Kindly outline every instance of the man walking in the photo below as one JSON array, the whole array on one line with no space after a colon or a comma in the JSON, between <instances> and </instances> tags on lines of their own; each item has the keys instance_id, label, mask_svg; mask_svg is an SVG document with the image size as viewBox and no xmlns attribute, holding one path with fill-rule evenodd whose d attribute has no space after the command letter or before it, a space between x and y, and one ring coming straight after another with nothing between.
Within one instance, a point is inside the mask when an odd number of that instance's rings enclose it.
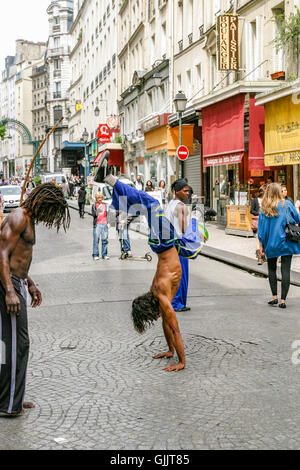
<instances>
[{"instance_id":1,"label":"man walking","mask_svg":"<svg viewBox=\"0 0 300 470\"><path fill-rule=\"evenodd\" d=\"M78 192L78 200L79 212L80 218L84 218L84 214L86 199L87 192L86 192L84 184L82 184Z\"/></svg>"},{"instance_id":2,"label":"man walking","mask_svg":"<svg viewBox=\"0 0 300 470\"><path fill-rule=\"evenodd\" d=\"M188 225L188 218L189 212L186 203L189 197L190 192L190 188L185 179L181 179L174 182L171 187L172 190L175 194L175 198L169 202L166 212L166 216L174 227L177 237L181 239L186 230ZM180 263L181 263L182 275L179 288L172 302L175 312L181 312L188 311L191 309L186 305L187 299L189 276L189 260L179 255Z\"/></svg>"},{"instance_id":3,"label":"man walking","mask_svg":"<svg viewBox=\"0 0 300 470\"><path fill-rule=\"evenodd\" d=\"M29 353L29 340L27 318L26 284L31 298L31 306L35 308L41 305L42 299L40 292L28 274L32 258L33 247L35 243L35 224L42 223L49 228L54 227L58 230L62 225L65 230L69 227L70 221L69 209L61 190L51 183L45 183L33 189L23 204L7 216L1 228L0 239L0 339L5 345L5 357L2 356L0 347L0 412L12 416L17 416L24 413L26 408L33 408L34 404L24 402L26 373Z\"/></svg>"}]
</instances>

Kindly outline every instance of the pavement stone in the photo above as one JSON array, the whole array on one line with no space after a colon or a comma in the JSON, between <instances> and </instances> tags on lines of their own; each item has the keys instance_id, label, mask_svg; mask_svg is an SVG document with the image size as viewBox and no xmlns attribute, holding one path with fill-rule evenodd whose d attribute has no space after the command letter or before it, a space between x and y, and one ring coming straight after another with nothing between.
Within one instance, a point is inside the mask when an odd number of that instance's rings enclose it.
<instances>
[{"instance_id":1,"label":"pavement stone","mask_svg":"<svg viewBox=\"0 0 300 470\"><path fill-rule=\"evenodd\" d=\"M269 293L267 280L205 257L190 263L190 286L188 303L193 310L177 315L185 344L187 369L175 374L168 374L161 369L174 360L153 360L152 355L166 348L160 320L141 337L134 331L130 318L130 308L133 298L149 289L157 262L119 261L119 241L114 238L115 230L110 229L109 261L94 262L91 257L92 237L92 218L80 219L73 210L71 229L67 234L50 231L41 226L37 226L37 241L31 273L43 293L43 305L37 310L29 308L31 348L27 382L27 399L35 401L37 407L18 419L0 418L0 449L171 449L269 449L300 448L299 387L299 368L291 363L291 343L300 337L299 310L299 287L291 287L287 311L266 306ZM141 254L148 250L146 237L132 233L134 253Z\"/></svg>"}]
</instances>

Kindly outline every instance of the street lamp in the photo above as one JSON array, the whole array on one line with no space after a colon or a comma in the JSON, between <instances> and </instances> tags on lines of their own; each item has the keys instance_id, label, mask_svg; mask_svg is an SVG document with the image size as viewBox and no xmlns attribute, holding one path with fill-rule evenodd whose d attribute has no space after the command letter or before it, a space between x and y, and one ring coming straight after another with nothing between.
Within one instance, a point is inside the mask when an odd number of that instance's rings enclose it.
<instances>
[{"instance_id":1,"label":"street lamp","mask_svg":"<svg viewBox=\"0 0 300 470\"><path fill-rule=\"evenodd\" d=\"M178 114L179 120L179 146L183 145L182 144L182 115L186 108L187 100L186 96L185 95L182 91L179 91L176 95L174 99L174 103L175 109ZM177 158L176 160L176 178L180 177L179 176L179 162Z\"/></svg>"},{"instance_id":2,"label":"street lamp","mask_svg":"<svg viewBox=\"0 0 300 470\"><path fill-rule=\"evenodd\" d=\"M83 134L82 133L82 138L85 144L85 157L84 174L84 181L85 187L87 184L87 144L89 135L85 127Z\"/></svg>"},{"instance_id":3,"label":"street lamp","mask_svg":"<svg viewBox=\"0 0 300 470\"><path fill-rule=\"evenodd\" d=\"M96 106L96 108L94 110L94 115L97 117L99 117L100 113L100 110L98 106Z\"/></svg>"},{"instance_id":4,"label":"street lamp","mask_svg":"<svg viewBox=\"0 0 300 470\"><path fill-rule=\"evenodd\" d=\"M187 99L185 95L182 91L179 91L175 97L174 99L174 103L175 109L178 114L179 118L179 144L181 147L182 143L182 115L186 108L187 100Z\"/></svg>"}]
</instances>

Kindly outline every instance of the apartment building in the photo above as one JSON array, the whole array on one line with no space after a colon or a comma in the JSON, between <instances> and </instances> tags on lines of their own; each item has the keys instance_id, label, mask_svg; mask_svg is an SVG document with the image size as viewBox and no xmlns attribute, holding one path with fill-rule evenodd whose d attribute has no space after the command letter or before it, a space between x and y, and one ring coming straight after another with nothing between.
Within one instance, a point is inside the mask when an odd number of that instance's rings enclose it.
<instances>
[{"instance_id":1,"label":"apartment building","mask_svg":"<svg viewBox=\"0 0 300 470\"><path fill-rule=\"evenodd\" d=\"M126 0L121 3L119 11L118 46L119 72L118 88L119 94L119 107L126 171L134 178L140 173L145 180L151 179L155 185L162 179L167 181L174 176L176 171L174 158L169 158L167 147L167 118L171 111L170 71L172 66L172 30L173 24L171 2L167 0L151 0L147 1L135 0Z\"/></svg>"},{"instance_id":2,"label":"apartment building","mask_svg":"<svg viewBox=\"0 0 300 470\"><path fill-rule=\"evenodd\" d=\"M57 0L51 2L47 10L49 21L49 35L46 56L46 65L48 77L47 109L49 117L49 129L51 129L60 118L65 117L56 130L50 137L47 146L49 160L48 169L53 172L62 168L62 143L68 140L68 122L67 117L69 105L68 104L68 91L71 81L71 68L69 55L71 48L71 39L70 32L73 21L73 0Z\"/></svg>"},{"instance_id":3,"label":"apartment building","mask_svg":"<svg viewBox=\"0 0 300 470\"><path fill-rule=\"evenodd\" d=\"M5 60L5 68L2 74L0 85L0 120L7 119L15 119L15 84L16 66L15 62L16 60L15 56L8 56ZM16 134L7 129L6 137L3 142L0 139L0 172L6 177L10 174L14 173L14 165L16 142Z\"/></svg>"},{"instance_id":4,"label":"apartment building","mask_svg":"<svg viewBox=\"0 0 300 470\"><path fill-rule=\"evenodd\" d=\"M39 145L47 135L47 130L49 127L49 116L46 104L47 100L48 84L48 76L44 58L39 61L33 69L31 78L32 80L32 117L33 121L32 126L32 136L34 141ZM46 171L48 170L48 150L47 145L44 145L38 158L37 159L37 165L39 166L39 170Z\"/></svg>"},{"instance_id":5,"label":"apartment building","mask_svg":"<svg viewBox=\"0 0 300 470\"><path fill-rule=\"evenodd\" d=\"M75 169L76 162L82 160L82 137L85 129L88 135L87 155L88 165L92 165L99 152L104 150L98 144L97 133L100 124L104 124L113 117L118 129L117 88L117 22L118 2L109 0L81 0L74 6L74 20L71 30L71 51L70 56L72 71L71 85L69 89L70 104L69 109L69 144L65 144L64 153L70 157L71 151L74 154L73 165ZM121 148L120 144L111 147L112 153L120 159ZM82 172L86 161L82 161L80 171Z\"/></svg>"}]
</instances>

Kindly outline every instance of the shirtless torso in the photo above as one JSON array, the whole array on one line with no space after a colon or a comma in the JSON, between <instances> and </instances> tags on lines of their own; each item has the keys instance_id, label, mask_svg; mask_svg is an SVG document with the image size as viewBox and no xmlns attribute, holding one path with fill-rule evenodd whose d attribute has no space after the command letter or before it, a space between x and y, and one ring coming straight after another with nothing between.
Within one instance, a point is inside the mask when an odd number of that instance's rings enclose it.
<instances>
[{"instance_id":1,"label":"shirtless torso","mask_svg":"<svg viewBox=\"0 0 300 470\"><path fill-rule=\"evenodd\" d=\"M20 309L20 302L15 292L11 279L11 273L22 279L27 279L28 285L28 290L32 299L31 305L34 307L40 306L42 300L40 291L36 287L34 283L28 274L32 259L32 253L35 242L35 229L34 224L29 215L26 209L18 208L7 216L1 227L0 238L0 279L6 292L6 302L8 313L14 314L18 314Z\"/></svg>"},{"instance_id":2,"label":"shirtless torso","mask_svg":"<svg viewBox=\"0 0 300 470\"><path fill-rule=\"evenodd\" d=\"M184 346L175 312L171 304L172 301L179 287L181 278L181 266L176 248L171 248L158 256L158 261L157 270L152 285L151 290L158 299L160 304L160 311L162 316L164 333L169 347L169 351L154 356L155 359L162 358L171 358L174 354L174 350L176 350L179 362L164 369L168 372L182 370L185 366L185 361Z\"/></svg>"}]
</instances>

